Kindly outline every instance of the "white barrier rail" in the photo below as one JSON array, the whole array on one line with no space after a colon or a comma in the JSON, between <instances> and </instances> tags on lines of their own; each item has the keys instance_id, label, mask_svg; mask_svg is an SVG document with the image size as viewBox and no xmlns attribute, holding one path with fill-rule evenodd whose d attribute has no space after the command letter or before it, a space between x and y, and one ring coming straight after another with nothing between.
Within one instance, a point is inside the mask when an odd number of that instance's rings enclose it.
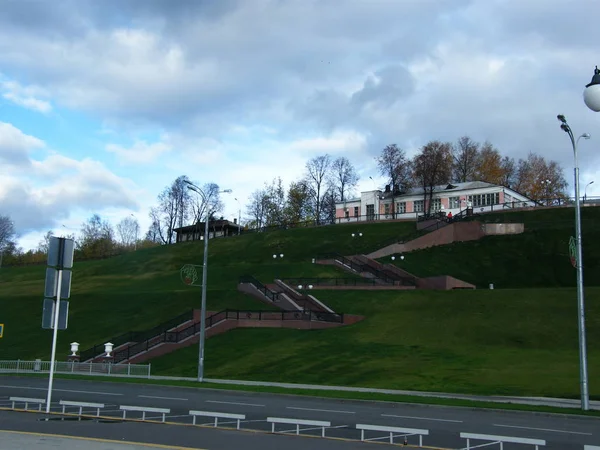
<instances>
[{"instance_id":1,"label":"white barrier rail","mask_svg":"<svg viewBox=\"0 0 600 450\"><path fill-rule=\"evenodd\" d=\"M38 404L38 411L41 411L42 406L46 403L45 399L32 398L18 397L9 397L9 401L13 402L12 403L12 408L14 411L15 407L15 403L24 403L25 405L25 410L28 410L28 405L29 403Z\"/></svg>"},{"instance_id":2,"label":"white barrier rail","mask_svg":"<svg viewBox=\"0 0 600 450\"><path fill-rule=\"evenodd\" d=\"M585 445L584 448L584 450L600 450L600 446Z\"/></svg>"},{"instance_id":3,"label":"white barrier rail","mask_svg":"<svg viewBox=\"0 0 600 450\"><path fill-rule=\"evenodd\" d=\"M123 419L127 418L126 417L126 413L135 411L138 412L142 412L142 420L145 420L145 416L147 412L150 413L157 413L162 414L162 422L165 422L166 418L166 414L170 414L170 408L157 408L138 406L133 406L121 405L119 409L123 411Z\"/></svg>"},{"instance_id":4,"label":"white barrier rail","mask_svg":"<svg viewBox=\"0 0 600 450\"><path fill-rule=\"evenodd\" d=\"M503 447L503 443L516 443L535 446L535 450L539 450L539 446L546 446L546 441L544 440L527 438L512 437L493 435L489 435L460 432L460 437L467 440L467 446L464 450L468 450L479 447L496 444L500 444L500 449L502 450ZM491 442L474 446L470 446L470 439L477 440L491 441Z\"/></svg>"},{"instance_id":5,"label":"white barrier rail","mask_svg":"<svg viewBox=\"0 0 600 450\"><path fill-rule=\"evenodd\" d=\"M150 377L151 368L151 364L120 364L56 361L54 373L86 375L97 375L121 377ZM49 373L50 367L50 361L12 360L0 360L0 373Z\"/></svg>"},{"instance_id":6,"label":"white barrier rail","mask_svg":"<svg viewBox=\"0 0 600 450\"><path fill-rule=\"evenodd\" d=\"M193 425L196 425L196 420L197 416L210 417L214 417L214 427L218 427L218 418L227 419L233 419L237 421L237 429L240 430L240 421L245 419L246 416L243 414L237 414L216 412L202 411L190 410L189 413L193 418Z\"/></svg>"},{"instance_id":7,"label":"white barrier rail","mask_svg":"<svg viewBox=\"0 0 600 450\"><path fill-rule=\"evenodd\" d=\"M105 405L100 403L80 402L74 401L66 401L62 400L58 403L62 406L62 413L65 415L66 407L78 407L80 417L82 414L83 408L95 408L97 411L96 416L99 417L100 415L100 409L104 409Z\"/></svg>"},{"instance_id":8,"label":"white barrier rail","mask_svg":"<svg viewBox=\"0 0 600 450\"><path fill-rule=\"evenodd\" d=\"M275 433L275 424L279 423L282 424L289 424L296 425L296 434L299 435L300 433L300 425L317 427L322 429L322 437L325 437L325 427L331 427L331 422L327 421L305 420L303 419L287 418L267 417L267 422L272 423L272 433ZM308 429L304 429L303 431L308 431Z\"/></svg>"},{"instance_id":9,"label":"white barrier rail","mask_svg":"<svg viewBox=\"0 0 600 450\"><path fill-rule=\"evenodd\" d=\"M422 429L404 428L397 427L385 426L362 424L357 424L356 427L357 430L361 430L361 441L370 440L376 440L382 438L375 438L365 439L365 431L378 431L385 432L389 433L389 443L393 444L394 437L402 437L415 435L419 435L419 446L422 447L423 443L423 435L429 435L429 430Z\"/></svg>"}]
</instances>

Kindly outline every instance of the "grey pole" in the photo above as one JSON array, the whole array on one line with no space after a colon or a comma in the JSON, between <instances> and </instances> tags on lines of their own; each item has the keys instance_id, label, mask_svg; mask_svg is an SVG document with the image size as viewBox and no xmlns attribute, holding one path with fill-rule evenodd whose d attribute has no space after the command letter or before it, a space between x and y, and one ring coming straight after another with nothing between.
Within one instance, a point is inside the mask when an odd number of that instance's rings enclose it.
<instances>
[{"instance_id":1,"label":"grey pole","mask_svg":"<svg viewBox=\"0 0 600 450\"><path fill-rule=\"evenodd\" d=\"M207 285L207 275L209 228L209 222L210 216L209 205L210 195L208 196L198 187L189 181L186 180L189 189L201 195L206 206L206 213L204 239L203 269L202 284L202 293L200 317L200 333L198 371L198 381L202 383L204 372L204 360L205 338L206 307ZM230 188L219 192L230 193Z\"/></svg>"},{"instance_id":2,"label":"grey pole","mask_svg":"<svg viewBox=\"0 0 600 450\"><path fill-rule=\"evenodd\" d=\"M206 210L205 228L204 239L203 272L202 285L202 293L200 321L200 343L199 354L198 377L199 382L203 382L204 366L204 357L205 335L206 307L207 281L208 244L209 236L208 237L209 229L209 221L210 215L208 206L208 200L205 196Z\"/></svg>"},{"instance_id":3,"label":"grey pole","mask_svg":"<svg viewBox=\"0 0 600 450\"><path fill-rule=\"evenodd\" d=\"M577 277L578 322L579 344L580 375L581 408L586 412L589 408L589 402L586 341L585 324L584 291L583 276L582 243L579 180L578 153L577 145L580 138L590 139L590 135L586 133L580 136L576 141L572 132L564 116L560 115L557 117L562 123L561 128L568 134L572 144L574 159L574 171L576 223L576 245L577 257L576 261Z\"/></svg>"}]
</instances>

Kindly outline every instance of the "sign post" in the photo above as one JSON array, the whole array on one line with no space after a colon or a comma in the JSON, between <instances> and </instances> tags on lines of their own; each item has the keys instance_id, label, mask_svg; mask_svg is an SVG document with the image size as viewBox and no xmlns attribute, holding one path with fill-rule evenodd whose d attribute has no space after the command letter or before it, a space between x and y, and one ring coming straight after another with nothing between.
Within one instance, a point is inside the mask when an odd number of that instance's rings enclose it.
<instances>
[{"instance_id":1,"label":"sign post","mask_svg":"<svg viewBox=\"0 0 600 450\"><path fill-rule=\"evenodd\" d=\"M4 337L3 336L4 326L4 324L0 324L0 338Z\"/></svg>"},{"instance_id":2,"label":"sign post","mask_svg":"<svg viewBox=\"0 0 600 450\"><path fill-rule=\"evenodd\" d=\"M58 329L66 329L67 322L66 318L68 310L68 301L66 303L63 315L64 319L62 325L60 319L61 296L66 298L70 298L70 284L71 280L70 271L73 265L74 245L74 241L71 239L52 237L49 242L48 257L45 287L45 298L44 303L47 304L47 299L54 303L52 308L44 308L42 323L43 329L45 323L50 322L53 332L49 379L48 389L46 403L46 413L50 412L54 372L55 366L56 352ZM63 272L66 268L68 275L63 278Z\"/></svg>"}]
</instances>

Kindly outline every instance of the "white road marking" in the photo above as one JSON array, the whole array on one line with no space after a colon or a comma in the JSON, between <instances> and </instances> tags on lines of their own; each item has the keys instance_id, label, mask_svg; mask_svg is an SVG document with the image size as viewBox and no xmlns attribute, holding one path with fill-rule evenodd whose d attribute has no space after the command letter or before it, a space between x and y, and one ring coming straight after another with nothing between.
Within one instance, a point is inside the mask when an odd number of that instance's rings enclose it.
<instances>
[{"instance_id":1,"label":"white road marking","mask_svg":"<svg viewBox=\"0 0 600 450\"><path fill-rule=\"evenodd\" d=\"M424 420L446 422L463 423L463 421L459 420L442 419L434 418L408 416L392 415L386 414L381 414L382 417L404 418L407 419Z\"/></svg>"},{"instance_id":2,"label":"white road marking","mask_svg":"<svg viewBox=\"0 0 600 450\"><path fill-rule=\"evenodd\" d=\"M560 430L540 428L528 427L508 425L498 424L493 424L493 426L500 427L531 430L541 431L561 433L574 434L591 436L592 434L593 433L579 432L564 430Z\"/></svg>"},{"instance_id":3,"label":"white road marking","mask_svg":"<svg viewBox=\"0 0 600 450\"><path fill-rule=\"evenodd\" d=\"M247 406L261 407L265 407L265 405L259 404L244 403L232 402L221 401L209 400L204 401L208 403L226 404L230 405Z\"/></svg>"},{"instance_id":4,"label":"white road marking","mask_svg":"<svg viewBox=\"0 0 600 450\"><path fill-rule=\"evenodd\" d=\"M286 409L301 410L307 411L324 412L334 413L347 414L356 414L355 412L351 411L330 410L320 409L316 409L297 407L286 407Z\"/></svg>"},{"instance_id":5,"label":"white road marking","mask_svg":"<svg viewBox=\"0 0 600 450\"><path fill-rule=\"evenodd\" d=\"M100 392L88 391L73 390L59 389L53 388L53 392L58 392L79 393L88 394L103 395L122 396L125 394L119 393ZM42 388L38 387L16 386L4 385L0 385L0 388L28 389L33 390L40 390L45 391L49 390L46 387Z\"/></svg>"},{"instance_id":6,"label":"white road marking","mask_svg":"<svg viewBox=\"0 0 600 450\"><path fill-rule=\"evenodd\" d=\"M143 398L156 399L173 400L188 401L188 399L184 398L163 397L156 396L138 395L138 397Z\"/></svg>"}]
</instances>

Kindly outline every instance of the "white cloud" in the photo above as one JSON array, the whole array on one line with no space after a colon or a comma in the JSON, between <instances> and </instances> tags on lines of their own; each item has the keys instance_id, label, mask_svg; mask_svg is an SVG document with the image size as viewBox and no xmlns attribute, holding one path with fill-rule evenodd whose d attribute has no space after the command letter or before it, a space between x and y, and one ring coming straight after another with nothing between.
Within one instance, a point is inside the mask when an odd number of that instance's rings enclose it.
<instances>
[{"instance_id":1,"label":"white cloud","mask_svg":"<svg viewBox=\"0 0 600 450\"><path fill-rule=\"evenodd\" d=\"M52 105L47 100L42 100L37 96L43 96L48 94L38 87L34 86L23 86L14 81L2 81L0 84L0 88L3 98L25 108L44 113L49 113L52 109Z\"/></svg>"},{"instance_id":2,"label":"white cloud","mask_svg":"<svg viewBox=\"0 0 600 450\"><path fill-rule=\"evenodd\" d=\"M44 142L32 136L26 134L9 123L4 122L0 122L0 163L12 166L25 166L29 165L29 152L34 149L41 148L45 146Z\"/></svg>"},{"instance_id":3,"label":"white cloud","mask_svg":"<svg viewBox=\"0 0 600 450\"><path fill-rule=\"evenodd\" d=\"M172 150L172 148L169 144L162 142L149 143L145 141L137 141L129 148L114 144L109 144L105 147L107 151L116 155L120 162L127 164L150 164L154 162L162 155Z\"/></svg>"}]
</instances>

